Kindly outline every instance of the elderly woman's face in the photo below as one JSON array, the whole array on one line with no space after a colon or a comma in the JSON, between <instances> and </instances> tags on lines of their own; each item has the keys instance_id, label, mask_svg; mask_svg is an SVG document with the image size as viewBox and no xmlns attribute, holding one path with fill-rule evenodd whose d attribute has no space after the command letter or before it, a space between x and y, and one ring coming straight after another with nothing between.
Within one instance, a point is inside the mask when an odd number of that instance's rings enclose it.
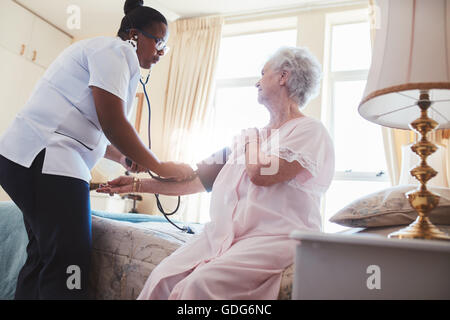
<instances>
[{"instance_id":1,"label":"elderly woman's face","mask_svg":"<svg viewBox=\"0 0 450 320\"><path fill-rule=\"evenodd\" d=\"M271 96L272 98L277 91L278 93L280 88L279 79L279 72L275 72L272 68L270 62L266 63L266 64L261 72L261 76L260 80L255 84L258 89L258 103L265 104Z\"/></svg>"}]
</instances>

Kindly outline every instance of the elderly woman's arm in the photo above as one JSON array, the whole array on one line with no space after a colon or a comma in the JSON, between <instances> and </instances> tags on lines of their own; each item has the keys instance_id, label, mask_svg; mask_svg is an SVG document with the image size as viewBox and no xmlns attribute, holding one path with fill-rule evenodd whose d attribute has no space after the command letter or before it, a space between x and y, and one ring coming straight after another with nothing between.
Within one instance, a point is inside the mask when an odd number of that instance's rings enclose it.
<instances>
[{"instance_id":1,"label":"elderly woman's arm","mask_svg":"<svg viewBox=\"0 0 450 320\"><path fill-rule=\"evenodd\" d=\"M144 193L153 193L172 196L185 195L203 192L206 190L198 177L192 180L179 182L165 182L154 179L138 179L134 184L134 177L130 176L122 176L111 181L97 189L97 192L104 193L118 193L118 194L135 192Z\"/></svg>"},{"instance_id":2,"label":"elderly woman's arm","mask_svg":"<svg viewBox=\"0 0 450 320\"><path fill-rule=\"evenodd\" d=\"M246 172L253 184L260 186L270 186L281 182L290 180L304 170L309 174L309 172L296 161L290 162L272 155L266 155L260 151L258 141L252 141L245 144L246 161Z\"/></svg>"},{"instance_id":3,"label":"elderly woman's arm","mask_svg":"<svg viewBox=\"0 0 450 320\"><path fill-rule=\"evenodd\" d=\"M149 193L155 193L165 195L173 196L177 196L193 194L207 191L206 190L198 177L194 179L189 181L175 182L166 182L160 181L153 179L145 179L141 180L141 184L142 192Z\"/></svg>"}]
</instances>

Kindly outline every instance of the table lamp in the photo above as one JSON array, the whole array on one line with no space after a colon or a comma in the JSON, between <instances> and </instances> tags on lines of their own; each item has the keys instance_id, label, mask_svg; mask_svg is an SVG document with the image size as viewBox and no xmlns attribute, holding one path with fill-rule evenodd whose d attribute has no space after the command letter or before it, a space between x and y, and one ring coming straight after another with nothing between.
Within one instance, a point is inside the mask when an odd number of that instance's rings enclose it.
<instances>
[{"instance_id":1,"label":"table lamp","mask_svg":"<svg viewBox=\"0 0 450 320\"><path fill-rule=\"evenodd\" d=\"M437 171L438 171L438 175L433 178L427 182L427 187L448 187L449 185L447 177L448 176L447 172L448 152L447 147L442 145L437 145L437 150L427 158L427 164ZM409 185L417 183L417 181L410 173L411 168L417 165L421 158L410 149L413 144L406 144L401 146L401 164L400 175L398 185Z\"/></svg>"},{"instance_id":2,"label":"table lamp","mask_svg":"<svg viewBox=\"0 0 450 320\"><path fill-rule=\"evenodd\" d=\"M417 219L407 227L390 234L389 238L412 239L429 239L450 240L450 237L434 226L427 216L439 204L439 196L426 189L427 181L436 176L437 172L427 164L427 158L437 150L436 146L427 139L427 133L433 130L450 128L450 0L377 0L377 11L379 15L372 57L372 62L363 98L358 109L361 116L370 121L388 127L407 130L412 129L420 135L419 141L410 147L420 158L420 164L409 172L420 182L418 189L405 194L418 215Z\"/></svg>"}]
</instances>

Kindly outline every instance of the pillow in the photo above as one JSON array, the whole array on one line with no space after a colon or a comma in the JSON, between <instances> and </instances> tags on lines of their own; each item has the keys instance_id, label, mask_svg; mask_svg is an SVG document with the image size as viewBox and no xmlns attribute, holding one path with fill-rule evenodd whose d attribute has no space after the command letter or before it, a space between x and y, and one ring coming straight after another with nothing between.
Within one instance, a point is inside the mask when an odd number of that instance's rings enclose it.
<instances>
[{"instance_id":1,"label":"pillow","mask_svg":"<svg viewBox=\"0 0 450 320\"><path fill-rule=\"evenodd\" d=\"M418 214L411 206L408 199L405 195L408 191L417 189L418 185L405 185L388 188L368 195L360 198L352 202L332 216L329 221L335 223L345 226L354 227L375 227L399 225L408 225L417 218ZM433 224L439 224L450 225L450 188L432 187L427 187L428 190L440 196L440 200L438 206L431 211L429 218Z\"/></svg>"}]
</instances>

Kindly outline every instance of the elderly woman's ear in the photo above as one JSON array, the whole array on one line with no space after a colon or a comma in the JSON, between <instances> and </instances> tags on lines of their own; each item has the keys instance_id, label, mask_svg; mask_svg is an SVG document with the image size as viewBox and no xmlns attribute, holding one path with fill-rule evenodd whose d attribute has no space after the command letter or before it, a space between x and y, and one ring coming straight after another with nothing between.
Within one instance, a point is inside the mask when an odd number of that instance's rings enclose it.
<instances>
[{"instance_id":1,"label":"elderly woman's ear","mask_svg":"<svg viewBox=\"0 0 450 320\"><path fill-rule=\"evenodd\" d=\"M281 73L280 78L280 82L279 80L280 85L284 85L286 84L289 77L289 72L285 70L284 69Z\"/></svg>"}]
</instances>

